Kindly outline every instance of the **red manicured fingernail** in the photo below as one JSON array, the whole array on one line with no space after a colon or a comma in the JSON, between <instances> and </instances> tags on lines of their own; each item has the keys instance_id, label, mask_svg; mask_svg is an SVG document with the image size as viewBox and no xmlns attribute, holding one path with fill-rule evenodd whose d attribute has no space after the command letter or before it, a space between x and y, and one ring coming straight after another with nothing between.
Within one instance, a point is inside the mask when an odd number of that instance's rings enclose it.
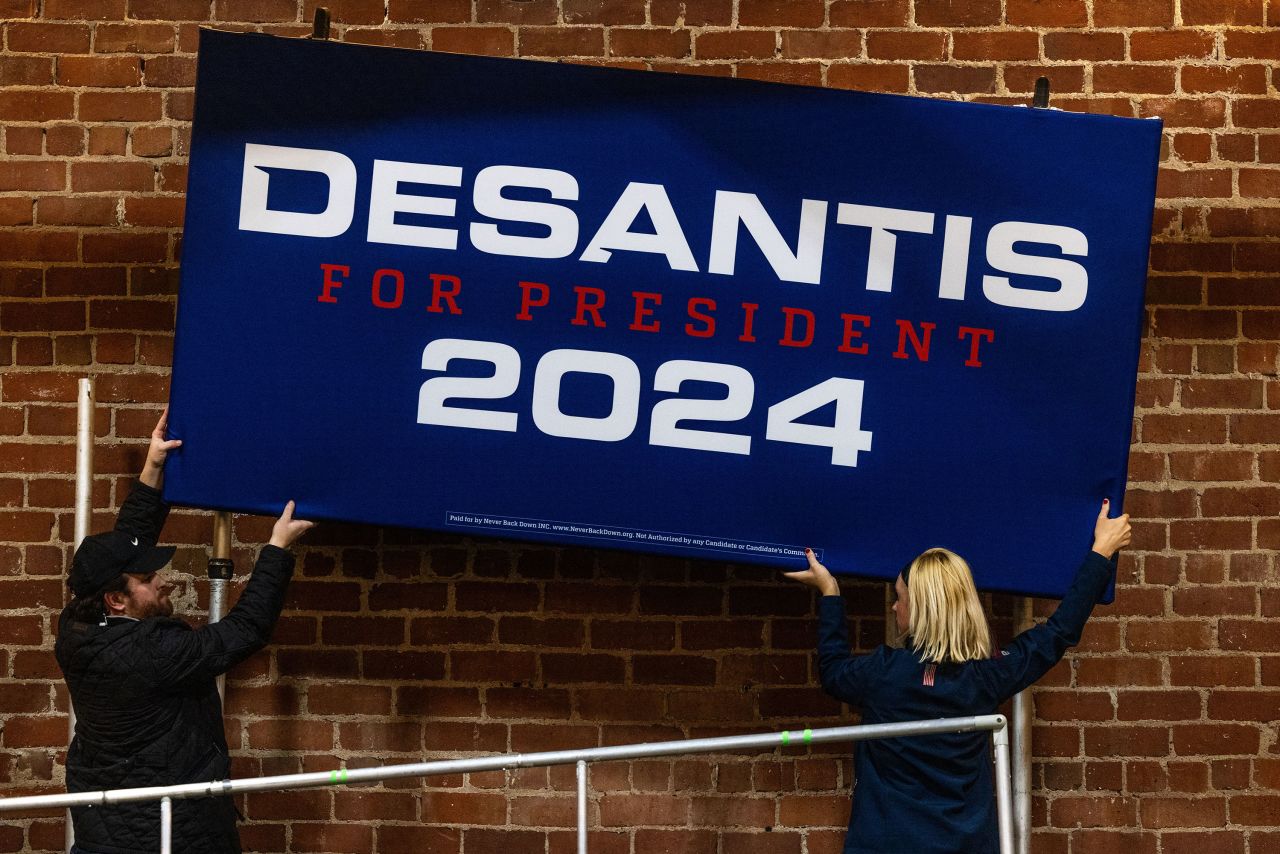
<instances>
[{"instance_id":1,"label":"red manicured fingernail","mask_svg":"<svg viewBox=\"0 0 1280 854\"><path fill-rule=\"evenodd\" d=\"M810 548L806 548L805 551L806 554L811 554L812 552Z\"/></svg>"}]
</instances>

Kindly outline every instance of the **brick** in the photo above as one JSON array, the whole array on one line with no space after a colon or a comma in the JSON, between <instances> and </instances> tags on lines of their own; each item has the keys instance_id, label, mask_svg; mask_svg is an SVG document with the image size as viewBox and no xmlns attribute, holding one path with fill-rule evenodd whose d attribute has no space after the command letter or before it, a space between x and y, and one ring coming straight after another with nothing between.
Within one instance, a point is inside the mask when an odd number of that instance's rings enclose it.
<instances>
[{"instance_id":1,"label":"brick","mask_svg":"<svg viewBox=\"0 0 1280 854\"><path fill-rule=\"evenodd\" d=\"M1226 823L1226 800L1220 797L1216 798L1147 798L1141 802L1140 817L1143 827L1152 828L1179 827L1223 827Z\"/></svg>"},{"instance_id":2,"label":"brick","mask_svg":"<svg viewBox=\"0 0 1280 854\"><path fill-rule=\"evenodd\" d=\"M662 718L664 711L664 700L660 695L650 689L608 688L581 688L574 691L576 712L583 720L618 720L647 721Z\"/></svg>"},{"instance_id":3,"label":"brick","mask_svg":"<svg viewBox=\"0 0 1280 854\"><path fill-rule=\"evenodd\" d=\"M471 4L462 0L447 0L443 3L438 0L389 0L387 20L391 22L422 23L465 23L471 19ZM491 18L481 15L478 20L484 22L494 22ZM545 1L540 4L544 6L549 5ZM481 8L487 7L482 1ZM498 6L495 1L490 6Z\"/></svg>"},{"instance_id":4,"label":"brick","mask_svg":"<svg viewBox=\"0 0 1280 854\"><path fill-rule=\"evenodd\" d=\"M301 721L296 718L271 718L271 720L251 722L246 728L249 743L253 749L268 750L333 750L333 724L325 721Z\"/></svg>"},{"instance_id":5,"label":"brick","mask_svg":"<svg viewBox=\"0 0 1280 854\"><path fill-rule=\"evenodd\" d=\"M11 716L6 722L5 735L6 745L29 747L63 747L66 743L66 718L60 714L46 716Z\"/></svg>"},{"instance_id":6,"label":"brick","mask_svg":"<svg viewBox=\"0 0 1280 854\"><path fill-rule=\"evenodd\" d=\"M1172 729L1172 744L1178 755L1183 756L1210 755L1214 756L1235 755L1255 755L1259 749L1260 733L1256 726L1240 724L1213 723L1209 724L1175 725Z\"/></svg>"},{"instance_id":7,"label":"brick","mask_svg":"<svg viewBox=\"0 0 1280 854\"><path fill-rule=\"evenodd\" d=\"M187 21L209 20L211 8L209 3L202 0L129 0L129 17L133 19L146 20ZM339 5L340 0L335 0L334 6Z\"/></svg>"},{"instance_id":8,"label":"brick","mask_svg":"<svg viewBox=\"0 0 1280 854\"><path fill-rule=\"evenodd\" d=\"M1229 819L1231 823L1246 826L1260 826L1269 827L1275 825L1275 816L1280 813L1280 795L1232 795L1228 800Z\"/></svg>"},{"instance_id":9,"label":"brick","mask_svg":"<svg viewBox=\"0 0 1280 854\"><path fill-rule=\"evenodd\" d=\"M1152 622L1140 621L1129 621L1126 627L1126 646L1132 650L1142 652L1180 650L1209 649L1212 644L1212 633L1209 623L1201 621L1184 621L1161 620ZM1189 613L1203 613L1196 610Z\"/></svg>"},{"instance_id":10,"label":"brick","mask_svg":"<svg viewBox=\"0 0 1280 854\"><path fill-rule=\"evenodd\" d=\"M1136 822L1136 800L1130 798L1114 797L1060 797L1053 801L1050 816L1053 825L1057 827L1091 827L1130 826Z\"/></svg>"},{"instance_id":11,"label":"brick","mask_svg":"<svg viewBox=\"0 0 1280 854\"><path fill-rule=\"evenodd\" d=\"M1093 25L1101 28L1120 27L1171 27L1174 22L1174 0L1094 0L1093 7Z\"/></svg>"},{"instance_id":12,"label":"brick","mask_svg":"<svg viewBox=\"0 0 1280 854\"><path fill-rule=\"evenodd\" d=\"M1077 32L1066 31L1044 33L1043 40L1045 58L1052 60L1091 60L1095 61L1120 60L1125 58L1124 36L1120 33L1102 32Z\"/></svg>"},{"instance_id":13,"label":"brick","mask_svg":"<svg viewBox=\"0 0 1280 854\"><path fill-rule=\"evenodd\" d=\"M423 794L423 813L431 816L433 821L445 824L487 824L491 825L504 824L506 820L506 801L503 795L467 792L438 792L428 791Z\"/></svg>"},{"instance_id":14,"label":"brick","mask_svg":"<svg viewBox=\"0 0 1280 854\"><path fill-rule=\"evenodd\" d=\"M1263 0L1205 0L1180 0L1182 21L1184 25L1193 26L1201 25L1218 26L1260 26L1264 24L1263 7Z\"/></svg>"},{"instance_id":15,"label":"brick","mask_svg":"<svg viewBox=\"0 0 1280 854\"><path fill-rule=\"evenodd\" d=\"M0 191L39 191L62 190L66 185L66 164L61 161L13 161L0 163Z\"/></svg>"},{"instance_id":16,"label":"brick","mask_svg":"<svg viewBox=\"0 0 1280 854\"><path fill-rule=\"evenodd\" d=\"M8 50L16 52L26 52L56 54L80 54L89 52L90 44L90 27L83 24L41 23L26 23L14 22L6 25L6 38Z\"/></svg>"},{"instance_id":17,"label":"brick","mask_svg":"<svg viewBox=\"0 0 1280 854\"><path fill-rule=\"evenodd\" d=\"M862 33L857 30L818 30L814 31L784 31L782 35L782 47L783 55L788 58L816 58L839 59L856 57L862 53Z\"/></svg>"},{"instance_id":18,"label":"brick","mask_svg":"<svg viewBox=\"0 0 1280 854\"><path fill-rule=\"evenodd\" d=\"M78 117L85 121L154 121L162 117L162 95L156 92L86 92L80 95Z\"/></svg>"},{"instance_id":19,"label":"brick","mask_svg":"<svg viewBox=\"0 0 1280 854\"><path fill-rule=\"evenodd\" d=\"M1140 113L1143 117L1157 116L1163 119L1166 127L1195 127L1214 128L1222 126L1225 122L1226 104L1225 99L1209 97L1192 99L1165 98L1143 100Z\"/></svg>"},{"instance_id":20,"label":"brick","mask_svg":"<svg viewBox=\"0 0 1280 854\"><path fill-rule=\"evenodd\" d=\"M922 92L993 93L996 88L996 74L994 68L981 66L933 65L918 64L915 68L915 79L917 89Z\"/></svg>"},{"instance_id":21,"label":"brick","mask_svg":"<svg viewBox=\"0 0 1280 854\"><path fill-rule=\"evenodd\" d=\"M92 155L111 156L120 156L126 154L127 140L127 131L124 127L114 126L97 126L90 128L88 140L88 153Z\"/></svg>"},{"instance_id":22,"label":"brick","mask_svg":"<svg viewBox=\"0 0 1280 854\"><path fill-rule=\"evenodd\" d=\"M1130 36L1130 58L1135 61L1149 61L1172 60L1188 58L1195 59L1208 59L1213 57L1215 40L1213 33L1187 30L1153 30L1133 32Z\"/></svg>"},{"instance_id":23,"label":"brick","mask_svg":"<svg viewBox=\"0 0 1280 854\"><path fill-rule=\"evenodd\" d=\"M293 0L217 0L214 11L214 16L217 20L255 22L292 22L298 20L298 4Z\"/></svg>"},{"instance_id":24,"label":"brick","mask_svg":"<svg viewBox=\"0 0 1280 854\"><path fill-rule=\"evenodd\" d=\"M147 60L145 64L145 84L152 88L177 88L194 86L196 66L194 57L159 56Z\"/></svg>"},{"instance_id":25,"label":"brick","mask_svg":"<svg viewBox=\"0 0 1280 854\"><path fill-rule=\"evenodd\" d=\"M147 24L129 23L127 24L100 24L95 27L93 41L94 50L98 53L127 53L158 54L171 53L175 46L175 30L173 24Z\"/></svg>"},{"instance_id":26,"label":"brick","mask_svg":"<svg viewBox=\"0 0 1280 854\"><path fill-rule=\"evenodd\" d=\"M154 263L169 260L169 235L162 232L143 233L113 232L85 235L82 242L82 258L87 262L130 263ZM163 312L158 303L146 303L138 302L128 305L114 305L94 306L94 310L102 317L117 320L119 315L136 312L139 318L149 318L149 322L163 324ZM172 321L166 325L142 327L150 329L172 329Z\"/></svg>"},{"instance_id":27,"label":"brick","mask_svg":"<svg viewBox=\"0 0 1280 854\"><path fill-rule=\"evenodd\" d=\"M536 676L537 666L537 656L532 652L452 651L450 655L451 674L454 679L465 682L521 682L531 680Z\"/></svg>"},{"instance_id":28,"label":"brick","mask_svg":"<svg viewBox=\"0 0 1280 854\"><path fill-rule=\"evenodd\" d=\"M964 0L915 0L915 21L918 26L927 27L971 27L1000 25L1002 16L1001 3L997 0L977 0L971 3Z\"/></svg>"},{"instance_id":29,"label":"brick","mask_svg":"<svg viewBox=\"0 0 1280 854\"><path fill-rule=\"evenodd\" d=\"M1280 503L1280 488L1258 487L1259 488L1207 489L1202 498L1203 514L1208 517L1232 516L1241 517L1266 517Z\"/></svg>"},{"instance_id":30,"label":"brick","mask_svg":"<svg viewBox=\"0 0 1280 854\"><path fill-rule=\"evenodd\" d=\"M873 64L854 64L838 63L831 66L828 72L828 85L833 88L841 88L865 91L904 93L908 91L910 84L910 66L906 65L881 63Z\"/></svg>"},{"instance_id":31,"label":"brick","mask_svg":"<svg viewBox=\"0 0 1280 854\"><path fill-rule=\"evenodd\" d=\"M822 26L825 10L823 0L739 0L738 25L746 27L810 28Z\"/></svg>"},{"instance_id":32,"label":"brick","mask_svg":"<svg viewBox=\"0 0 1280 854\"><path fill-rule=\"evenodd\" d=\"M959 31L952 35L952 58L958 60L982 61L1003 60L1036 60L1039 56L1039 38L1036 33L1024 31L987 31L967 32ZM1055 76L1054 84L1056 88L1058 83Z\"/></svg>"},{"instance_id":33,"label":"brick","mask_svg":"<svg viewBox=\"0 0 1280 854\"><path fill-rule=\"evenodd\" d=\"M53 80L53 58L40 56L7 55L0 57L0 86L39 86L51 84ZM10 134L14 133L12 128Z\"/></svg>"},{"instance_id":34,"label":"brick","mask_svg":"<svg viewBox=\"0 0 1280 854\"><path fill-rule=\"evenodd\" d=\"M155 169L151 164L143 162L114 162L110 163L88 162L72 163L71 176L71 189L77 192L89 192L119 190L149 192L155 188Z\"/></svg>"},{"instance_id":35,"label":"brick","mask_svg":"<svg viewBox=\"0 0 1280 854\"><path fill-rule=\"evenodd\" d=\"M1108 64L1094 65L1094 91L1099 93L1128 92L1147 94L1170 94L1176 89L1176 69L1156 66L1129 64Z\"/></svg>"},{"instance_id":36,"label":"brick","mask_svg":"<svg viewBox=\"0 0 1280 854\"><path fill-rule=\"evenodd\" d=\"M85 302L77 300L65 300L53 302L12 302L0 304L0 322L6 330L13 332L81 331L85 329Z\"/></svg>"},{"instance_id":37,"label":"brick","mask_svg":"<svg viewBox=\"0 0 1280 854\"><path fill-rule=\"evenodd\" d=\"M728 59L757 59L772 58L775 54L775 35L771 32L749 31L710 31L696 35L695 52L697 58L705 60Z\"/></svg>"},{"instance_id":38,"label":"brick","mask_svg":"<svg viewBox=\"0 0 1280 854\"><path fill-rule=\"evenodd\" d=\"M605 654L557 653L542 653L540 657L543 678L550 684L611 683L615 684L621 681L625 672L625 661L622 657Z\"/></svg>"},{"instance_id":39,"label":"brick","mask_svg":"<svg viewBox=\"0 0 1280 854\"><path fill-rule=\"evenodd\" d=\"M614 56L657 57L679 59L688 57L692 49L692 39L690 33L684 30L625 28L620 27L610 30L610 55Z\"/></svg>"},{"instance_id":40,"label":"brick","mask_svg":"<svg viewBox=\"0 0 1280 854\"><path fill-rule=\"evenodd\" d=\"M521 29L519 33L520 56L604 56L604 29L597 27L558 28L554 27L536 28L527 27Z\"/></svg>"},{"instance_id":41,"label":"brick","mask_svg":"<svg viewBox=\"0 0 1280 854\"><path fill-rule=\"evenodd\" d=\"M71 118L74 110L74 96L71 92L32 90L11 90L6 92L0 90L0 120L46 122Z\"/></svg>"},{"instance_id":42,"label":"brick","mask_svg":"<svg viewBox=\"0 0 1280 854\"><path fill-rule=\"evenodd\" d=\"M129 133L131 151L135 156L152 157L162 157L173 153L173 130L165 126L143 126L132 128Z\"/></svg>"},{"instance_id":43,"label":"brick","mask_svg":"<svg viewBox=\"0 0 1280 854\"><path fill-rule=\"evenodd\" d=\"M417 753L421 751L423 730L421 723L360 721L362 722L339 723L337 727L339 743L343 749L365 752L369 751L401 753Z\"/></svg>"},{"instance_id":44,"label":"brick","mask_svg":"<svg viewBox=\"0 0 1280 854\"><path fill-rule=\"evenodd\" d=\"M61 56L57 62L57 85L72 87L98 87L102 88L139 86L141 82L141 62L136 56Z\"/></svg>"},{"instance_id":45,"label":"brick","mask_svg":"<svg viewBox=\"0 0 1280 854\"><path fill-rule=\"evenodd\" d=\"M449 52L468 54L483 54L501 56L514 56L514 32L508 29L495 27L487 28L473 27L465 28L437 27L431 30L431 49Z\"/></svg>"},{"instance_id":46,"label":"brick","mask_svg":"<svg viewBox=\"0 0 1280 854\"><path fill-rule=\"evenodd\" d=\"M1268 720L1274 713L1280 698L1280 691L1233 690L1235 691L1217 690L1209 694L1208 709L1208 718L1212 720L1252 722Z\"/></svg>"},{"instance_id":47,"label":"brick","mask_svg":"<svg viewBox=\"0 0 1280 854\"><path fill-rule=\"evenodd\" d=\"M103 226L118 224L117 199L106 197L72 196L61 197L56 196L37 199L37 220L44 225L94 225Z\"/></svg>"},{"instance_id":48,"label":"brick","mask_svg":"<svg viewBox=\"0 0 1280 854\"><path fill-rule=\"evenodd\" d=\"M943 61L946 57L946 38L944 34L932 32L895 32L873 31L867 35L867 54L873 59L902 59L931 61Z\"/></svg>"},{"instance_id":49,"label":"brick","mask_svg":"<svg viewBox=\"0 0 1280 854\"><path fill-rule=\"evenodd\" d=\"M74 156L82 154L84 150L85 133L83 129L77 126L67 125L54 125L47 128L45 135L45 146L48 154L59 156Z\"/></svg>"},{"instance_id":50,"label":"brick","mask_svg":"<svg viewBox=\"0 0 1280 854\"><path fill-rule=\"evenodd\" d=\"M438 680L444 678L446 665L444 652L363 650L361 654L363 676L368 679L379 680Z\"/></svg>"},{"instance_id":51,"label":"brick","mask_svg":"<svg viewBox=\"0 0 1280 854\"><path fill-rule=\"evenodd\" d=\"M45 0L43 7L43 17L50 19L78 20L122 20L125 16L126 0Z\"/></svg>"},{"instance_id":52,"label":"brick","mask_svg":"<svg viewBox=\"0 0 1280 854\"><path fill-rule=\"evenodd\" d=\"M1233 656L1202 656L1170 657L1170 684L1201 687L1236 686L1247 686L1255 684L1255 663L1253 659Z\"/></svg>"},{"instance_id":53,"label":"brick","mask_svg":"<svg viewBox=\"0 0 1280 854\"><path fill-rule=\"evenodd\" d=\"M1175 721L1200 718L1201 700L1198 692L1186 690L1179 691L1169 690L1122 691L1118 692L1117 719L1124 721L1169 720Z\"/></svg>"},{"instance_id":54,"label":"brick","mask_svg":"<svg viewBox=\"0 0 1280 854\"><path fill-rule=\"evenodd\" d=\"M1240 65L1238 66L1183 66L1180 70L1183 91L1190 93L1211 92L1224 92L1261 95L1265 93L1265 82L1264 65ZM1236 126L1249 126L1241 124L1239 113L1241 105L1261 105L1260 101L1237 101L1232 104L1233 118Z\"/></svg>"},{"instance_id":55,"label":"brick","mask_svg":"<svg viewBox=\"0 0 1280 854\"><path fill-rule=\"evenodd\" d=\"M1154 658L1134 657L1123 660L1108 658L1097 658L1079 659L1077 663L1077 681L1080 686L1114 686L1118 685L1149 686L1159 685L1161 681L1161 670L1160 661Z\"/></svg>"}]
</instances>

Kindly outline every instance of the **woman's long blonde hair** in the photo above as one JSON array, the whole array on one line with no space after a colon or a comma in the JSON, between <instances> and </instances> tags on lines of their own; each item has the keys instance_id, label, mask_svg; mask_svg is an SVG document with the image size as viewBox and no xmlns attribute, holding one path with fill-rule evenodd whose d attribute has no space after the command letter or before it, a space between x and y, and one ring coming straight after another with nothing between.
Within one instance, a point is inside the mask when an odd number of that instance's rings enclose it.
<instances>
[{"instance_id":1,"label":"woman's long blonde hair","mask_svg":"<svg viewBox=\"0 0 1280 854\"><path fill-rule=\"evenodd\" d=\"M944 548L932 548L919 555L903 573L907 588L910 611L908 631L915 651L927 662L961 662L989 658L991 653L990 631L979 599L970 568L963 558Z\"/></svg>"}]
</instances>

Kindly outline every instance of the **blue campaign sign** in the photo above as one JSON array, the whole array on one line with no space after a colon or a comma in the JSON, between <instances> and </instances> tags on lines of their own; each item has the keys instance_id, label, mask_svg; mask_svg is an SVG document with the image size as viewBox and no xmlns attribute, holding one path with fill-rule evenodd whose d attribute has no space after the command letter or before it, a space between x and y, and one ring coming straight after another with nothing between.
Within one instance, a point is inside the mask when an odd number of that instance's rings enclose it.
<instances>
[{"instance_id":1,"label":"blue campaign sign","mask_svg":"<svg viewBox=\"0 0 1280 854\"><path fill-rule=\"evenodd\" d=\"M169 464L165 495L177 503L275 515L290 497L307 517L797 567L808 545L835 571L889 579L922 548L942 544L967 557L983 588L1060 597L1087 547L1101 498L1120 506L1125 480L1160 127L1155 121L204 31L201 38L170 422L185 447Z\"/></svg>"}]
</instances>

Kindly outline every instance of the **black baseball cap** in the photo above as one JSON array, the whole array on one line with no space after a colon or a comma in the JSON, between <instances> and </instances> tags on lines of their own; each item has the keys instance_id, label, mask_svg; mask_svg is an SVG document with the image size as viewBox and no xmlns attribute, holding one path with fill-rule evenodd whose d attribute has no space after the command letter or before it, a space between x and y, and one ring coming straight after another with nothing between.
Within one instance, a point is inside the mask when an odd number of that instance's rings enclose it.
<instances>
[{"instance_id":1,"label":"black baseball cap","mask_svg":"<svg viewBox=\"0 0 1280 854\"><path fill-rule=\"evenodd\" d=\"M172 546L160 547L123 531L113 530L108 532L86 537L75 552L67 582L74 596L80 597L96 593L123 574L148 574L156 572L171 561L176 551Z\"/></svg>"}]
</instances>

